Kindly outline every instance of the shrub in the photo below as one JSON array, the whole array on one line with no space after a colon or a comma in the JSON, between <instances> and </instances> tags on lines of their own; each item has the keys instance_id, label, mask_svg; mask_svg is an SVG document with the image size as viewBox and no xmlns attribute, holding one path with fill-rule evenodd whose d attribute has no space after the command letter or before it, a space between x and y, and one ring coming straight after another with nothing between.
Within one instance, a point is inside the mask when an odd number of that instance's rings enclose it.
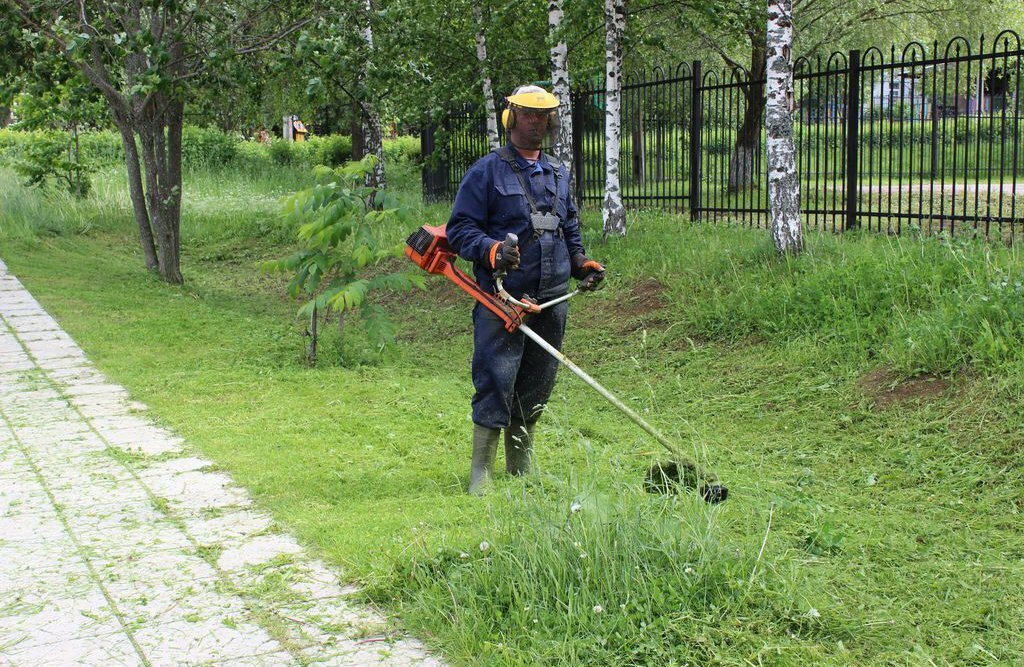
<instances>
[{"instance_id":1,"label":"shrub","mask_svg":"<svg viewBox=\"0 0 1024 667\"><path fill-rule=\"evenodd\" d=\"M266 168L274 163L271 154L271 146L254 141L244 141L237 144L234 163L244 170L257 170Z\"/></svg>"},{"instance_id":2,"label":"shrub","mask_svg":"<svg viewBox=\"0 0 1024 667\"><path fill-rule=\"evenodd\" d=\"M402 161L418 163L421 158L420 147L420 141L418 137L406 136L401 136L383 142L383 150L386 162L390 164Z\"/></svg>"},{"instance_id":3,"label":"shrub","mask_svg":"<svg viewBox=\"0 0 1024 667\"><path fill-rule=\"evenodd\" d=\"M295 165L310 169L322 164L321 157L322 140L319 138L307 138L307 141L292 143L291 150Z\"/></svg>"},{"instance_id":4,"label":"shrub","mask_svg":"<svg viewBox=\"0 0 1024 667\"><path fill-rule=\"evenodd\" d=\"M235 160L238 145L241 141L239 137L222 131L216 128L204 128L192 126L186 126L183 131L182 144L182 164L189 168L214 167L226 166Z\"/></svg>"},{"instance_id":5,"label":"shrub","mask_svg":"<svg viewBox=\"0 0 1024 667\"><path fill-rule=\"evenodd\" d=\"M22 145L20 138L23 133L14 131L7 129L0 129L0 162L9 162L12 157L19 151Z\"/></svg>"},{"instance_id":6,"label":"shrub","mask_svg":"<svg viewBox=\"0 0 1024 667\"><path fill-rule=\"evenodd\" d=\"M124 151L121 136L116 132L107 130L80 133L79 137L83 155L93 164L99 167L105 167L123 164L124 160Z\"/></svg>"},{"instance_id":7,"label":"shrub","mask_svg":"<svg viewBox=\"0 0 1024 667\"><path fill-rule=\"evenodd\" d=\"M80 151L73 150L75 145L71 136L65 132L46 130L38 130L26 133L8 154L6 160L18 174L24 177L27 185L44 186L51 181L57 181L63 184L67 191L79 198L87 197L91 186L89 175L94 170L90 163Z\"/></svg>"},{"instance_id":8,"label":"shrub","mask_svg":"<svg viewBox=\"0 0 1024 667\"><path fill-rule=\"evenodd\" d=\"M350 136L342 135L329 135L327 136L314 138L315 142L311 142L311 144L317 146L318 163L326 166L333 167L339 166L352 159L352 141Z\"/></svg>"},{"instance_id":9,"label":"shrub","mask_svg":"<svg viewBox=\"0 0 1024 667\"><path fill-rule=\"evenodd\" d=\"M283 166L295 164L296 160L296 152L294 149L295 144L282 138L275 138L270 145L268 150L271 161L275 164Z\"/></svg>"}]
</instances>

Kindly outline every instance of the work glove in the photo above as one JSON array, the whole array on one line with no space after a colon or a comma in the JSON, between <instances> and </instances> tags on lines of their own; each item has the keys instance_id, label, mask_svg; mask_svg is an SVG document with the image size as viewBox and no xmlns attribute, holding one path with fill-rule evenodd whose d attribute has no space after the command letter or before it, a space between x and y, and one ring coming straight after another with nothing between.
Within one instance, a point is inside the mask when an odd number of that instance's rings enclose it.
<instances>
[{"instance_id":1,"label":"work glove","mask_svg":"<svg viewBox=\"0 0 1024 667\"><path fill-rule=\"evenodd\" d=\"M504 241L495 243L492 247L490 255L491 264L496 273L505 274L518 268L520 264L520 252L518 246L518 238L513 234L509 234Z\"/></svg>"},{"instance_id":2,"label":"work glove","mask_svg":"<svg viewBox=\"0 0 1024 667\"><path fill-rule=\"evenodd\" d=\"M580 253L575 256L572 260L571 276L579 281L578 288L582 291L588 291L595 290L604 278L605 273L605 269L602 265Z\"/></svg>"}]
</instances>

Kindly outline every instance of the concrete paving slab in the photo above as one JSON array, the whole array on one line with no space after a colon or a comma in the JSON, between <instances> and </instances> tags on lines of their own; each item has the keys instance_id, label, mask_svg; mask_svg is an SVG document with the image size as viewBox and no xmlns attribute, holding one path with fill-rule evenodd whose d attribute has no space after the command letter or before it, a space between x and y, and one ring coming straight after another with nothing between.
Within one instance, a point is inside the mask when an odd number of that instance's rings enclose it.
<instances>
[{"instance_id":1,"label":"concrete paving slab","mask_svg":"<svg viewBox=\"0 0 1024 667\"><path fill-rule=\"evenodd\" d=\"M186 531L201 545L207 546L231 544L236 544L244 539L263 534L272 529L275 525L270 515L253 509L236 509L211 516L201 512L194 515L181 517Z\"/></svg>"},{"instance_id":2,"label":"concrete paving slab","mask_svg":"<svg viewBox=\"0 0 1024 667\"><path fill-rule=\"evenodd\" d=\"M271 637L267 631L253 622L239 621L230 615L216 616L201 619L176 621L160 625L142 627L133 633L143 651L154 665L196 665L220 662L233 661L237 664L246 656L256 653L276 653L281 651L282 645Z\"/></svg>"},{"instance_id":3,"label":"concrete paving slab","mask_svg":"<svg viewBox=\"0 0 1024 667\"><path fill-rule=\"evenodd\" d=\"M11 667L67 667L71 665L78 667L138 667L146 664L128 637L122 632L114 632L106 634L87 636L81 636L70 634L57 641L40 645L0 644L0 664Z\"/></svg>"},{"instance_id":4,"label":"concrete paving slab","mask_svg":"<svg viewBox=\"0 0 1024 667\"><path fill-rule=\"evenodd\" d=\"M20 587L8 589L0 593L0 641L13 643L23 648L55 643L69 638L112 634L121 631L120 623L102 590L95 582L85 578L72 581L65 577L50 576L36 578L23 583Z\"/></svg>"},{"instance_id":5,"label":"concrete paving slab","mask_svg":"<svg viewBox=\"0 0 1024 667\"><path fill-rule=\"evenodd\" d=\"M247 492L175 434L145 416L146 407L92 366L84 353L0 262L0 666L236 665L276 667L282 665L441 665L416 641L395 633L377 611L354 603L355 588L339 579L337 571L310 557L294 538L282 532L267 512L255 507Z\"/></svg>"}]
</instances>

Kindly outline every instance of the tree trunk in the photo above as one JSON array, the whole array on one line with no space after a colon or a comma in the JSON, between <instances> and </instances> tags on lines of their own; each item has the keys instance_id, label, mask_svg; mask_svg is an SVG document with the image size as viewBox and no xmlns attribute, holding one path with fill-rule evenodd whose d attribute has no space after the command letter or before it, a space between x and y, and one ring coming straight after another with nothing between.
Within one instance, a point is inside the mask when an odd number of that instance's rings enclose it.
<instances>
[{"instance_id":1,"label":"tree trunk","mask_svg":"<svg viewBox=\"0 0 1024 667\"><path fill-rule=\"evenodd\" d=\"M353 104L352 111L352 115L350 121L350 134L352 142L351 158L355 161L361 160L366 154L364 145L363 126L363 114L361 104L357 101Z\"/></svg>"},{"instance_id":2,"label":"tree trunk","mask_svg":"<svg viewBox=\"0 0 1024 667\"><path fill-rule=\"evenodd\" d=\"M307 332L308 341L306 349L306 358L308 366L313 367L316 365L317 357L318 335L318 311L316 305L314 305L310 319L310 326Z\"/></svg>"},{"instance_id":3,"label":"tree trunk","mask_svg":"<svg viewBox=\"0 0 1024 667\"><path fill-rule=\"evenodd\" d=\"M142 172L140 166L140 158L135 138L135 129L130 120L121 113L115 111L113 115L115 123L121 135L125 156L130 198L139 233L140 244L142 248L146 269L152 271L159 271L159 266L149 212L146 202L145 194L142 182Z\"/></svg>"},{"instance_id":4,"label":"tree trunk","mask_svg":"<svg viewBox=\"0 0 1024 667\"><path fill-rule=\"evenodd\" d=\"M384 158L382 144L382 133L380 119L374 107L373 103L362 98L366 94L365 79L367 68L365 64L359 71L360 84L358 88L361 92L360 106L362 113L362 133L365 153L376 155L377 160L372 172L366 176L365 184L375 190L384 189L386 184ZM366 22L363 31L363 36L367 46L366 55L366 64L371 63L374 53L372 26L370 21L373 9L370 0L365 0Z\"/></svg>"},{"instance_id":5,"label":"tree trunk","mask_svg":"<svg viewBox=\"0 0 1024 667\"><path fill-rule=\"evenodd\" d=\"M181 283L183 279L180 269L180 227L182 187L182 139L184 119L184 101L169 102L166 157L167 160L166 185L163 191L165 195L163 202L166 219L172 223L172 230L174 264L172 272L168 266L162 266L162 274L168 282Z\"/></svg>"},{"instance_id":6,"label":"tree trunk","mask_svg":"<svg viewBox=\"0 0 1024 667\"><path fill-rule=\"evenodd\" d=\"M756 161L760 146L760 139L765 100L764 82L766 62L766 54L763 35L751 35L752 50L751 55L751 68L749 76L750 85L740 87L746 101L743 122L737 134L730 160L728 190L731 193L751 186L754 180Z\"/></svg>"},{"instance_id":7,"label":"tree trunk","mask_svg":"<svg viewBox=\"0 0 1024 667\"><path fill-rule=\"evenodd\" d=\"M766 128L767 134L768 185L772 219L772 234L777 250L782 254L799 252L802 248L802 233L799 207L800 191L796 168L792 113L793 107L793 75L791 59L793 37L792 0L768 0L768 14L766 38L766 67L767 89Z\"/></svg>"},{"instance_id":8,"label":"tree trunk","mask_svg":"<svg viewBox=\"0 0 1024 667\"><path fill-rule=\"evenodd\" d=\"M146 192L145 202L148 208L159 255L159 273L164 280L173 284L180 284L184 281L180 271L180 222L181 176L180 158L183 115L183 103L169 100L162 95L156 95L143 111L137 129L142 147L142 158L145 172Z\"/></svg>"},{"instance_id":9,"label":"tree trunk","mask_svg":"<svg viewBox=\"0 0 1024 667\"><path fill-rule=\"evenodd\" d=\"M382 134L380 119L371 103L362 103L363 117L362 129L364 149L366 154L372 154L376 156L377 160L372 172L367 175L365 182L367 186L377 190L385 189L386 183L384 157L383 153Z\"/></svg>"},{"instance_id":10,"label":"tree trunk","mask_svg":"<svg viewBox=\"0 0 1024 667\"><path fill-rule=\"evenodd\" d=\"M551 76L554 95L559 99L558 116L559 123L557 139L553 151L555 157L570 173L572 179L573 154L572 147L573 130L572 121L572 105L569 75L567 65L567 46L564 40L559 40L551 49L550 54L552 66ZM560 27L563 16L563 0L548 0L548 22L551 35L555 35ZM575 190L574 183L570 179L570 192Z\"/></svg>"},{"instance_id":11,"label":"tree trunk","mask_svg":"<svg viewBox=\"0 0 1024 667\"><path fill-rule=\"evenodd\" d=\"M631 145L632 151L633 181L638 187L643 188L646 182L646 158L645 131L643 119L643 110L641 105L636 105L639 107L631 125L632 137Z\"/></svg>"},{"instance_id":12,"label":"tree trunk","mask_svg":"<svg viewBox=\"0 0 1024 667\"><path fill-rule=\"evenodd\" d=\"M477 26L476 39L476 54L481 76L486 118L488 142L491 152L500 149L500 144L492 86L487 58L486 41L482 11L479 5L473 7L474 20Z\"/></svg>"},{"instance_id":13,"label":"tree trunk","mask_svg":"<svg viewBox=\"0 0 1024 667\"><path fill-rule=\"evenodd\" d=\"M621 91L622 39L625 32L625 0L605 0L606 42L606 188L603 206L603 232L605 236L612 234L622 236L626 234L626 219L619 179L619 161L621 130Z\"/></svg>"}]
</instances>

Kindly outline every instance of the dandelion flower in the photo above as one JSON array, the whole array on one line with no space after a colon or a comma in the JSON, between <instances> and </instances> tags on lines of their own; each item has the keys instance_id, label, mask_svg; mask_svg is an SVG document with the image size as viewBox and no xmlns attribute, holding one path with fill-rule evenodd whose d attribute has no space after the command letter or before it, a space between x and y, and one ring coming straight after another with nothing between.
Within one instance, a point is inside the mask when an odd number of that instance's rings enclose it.
<instances>
[{"instance_id":1,"label":"dandelion flower","mask_svg":"<svg viewBox=\"0 0 1024 667\"><path fill-rule=\"evenodd\" d=\"M582 507L581 503L578 501L573 501L570 507L570 512L575 513L579 512Z\"/></svg>"},{"instance_id":2,"label":"dandelion flower","mask_svg":"<svg viewBox=\"0 0 1024 667\"><path fill-rule=\"evenodd\" d=\"M490 548L490 544L486 541L482 541L479 546L479 548L481 552L485 552L489 550Z\"/></svg>"},{"instance_id":3,"label":"dandelion flower","mask_svg":"<svg viewBox=\"0 0 1024 667\"><path fill-rule=\"evenodd\" d=\"M593 613L595 614L599 614L603 613L603 608L600 604L593 606Z\"/></svg>"}]
</instances>

